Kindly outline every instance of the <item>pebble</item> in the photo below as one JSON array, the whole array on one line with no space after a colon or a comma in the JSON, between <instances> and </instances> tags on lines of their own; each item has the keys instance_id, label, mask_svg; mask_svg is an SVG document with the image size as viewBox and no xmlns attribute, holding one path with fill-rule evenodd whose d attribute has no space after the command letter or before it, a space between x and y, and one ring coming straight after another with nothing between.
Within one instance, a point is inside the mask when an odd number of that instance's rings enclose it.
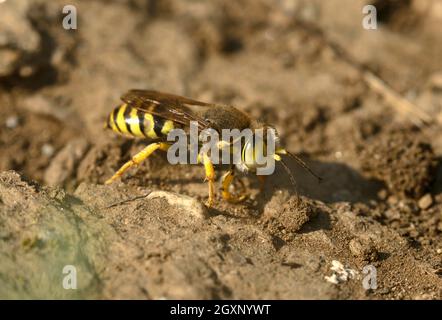
<instances>
[{"instance_id":1,"label":"pebble","mask_svg":"<svg viewBox=\"0 0 442 320\"><path fill-rule=\"evenodd\" d=\"M386 200L388 196L388 191L385 189L383 189L379 191L378 194L379 199L384 200Z\"/></svg>"},{"instance_id":2,"label":"pebble","mask_svg":"<svg viewBox=\"0 0 442 320\"><path fill-rule=\"evenodd\" d=\"M202 203L191 197L183 195L177 193L162 191L153 191L148 195L147 199L164 198L170 205L174 205L182 208L189 212L194 216L198 218L203 218L207 217L208 213L207 214L207 209Z\"/></svg>"},{"instance_id":3,"label":"pebble","mask_svg":"<svg viewBox=\"0 0 442 320\"><path fill-rule=\"evenodd\" d=\"M340 261L334 260L333 259L332 264L332 265L330 269L334 273L330 276L324 276L325 280L331 283L336 284L340 284L340 283L348 281L349 279L353 279L357 276L357 271L349 268L346 268Z\"/></svg>"},{"instance_id":4,"label":"pebble","mask_svg":"<svg viewBox=\"0 0 442 320\"><path fill-rule=\"evenodd\" d=\"M24 66L19 69L19 75L22 77L29 77L33 74L35 73L35 68L31 66Z\"/></svg>"},{"instance_id":5,"label":"pebble","mask_svg":"<svg viewBox=\"0 0 442 320\"><path fill-rule=\"evenodd\" d=\"M19 122L19 121L18 117L14 115L7 118L5 124L7 128L12 129L16 128L18 126Z\"/></svg>"},{"instance_id":6,"label":"pebble","mask_svg":"<svg viewBox=\"0 0 442 320\"><path fill-rule=\"evenodd\" d=\"M54 155L55 149L51 144L46 143L42 146L41 150L42 154L48 157L50 157Z\"/></svg>"},{"instance_id":7,"label":"pebble","mask_svg":"<svg viewBox=\"0 0 442 320\"><path fill-rule=\"evenodd\" d=\"M425 195L419 199L418 204L419 208L421 208L423 210L428 209L433 204L433 200L431 194L427 194Z\"/></svg>"},{"instance_id":8,"label":"pebble","mask_svg":"<svg viewBox=\"0 0 442 320\"><path fill-rule=\"evenodd\" d=\"M396 205L398 202L399 201L398 198L392 195L393 196L389 196L387 199L387 203L390 205Z\"/></svg>"},{"instance_id":9,"label":"pebble","mask_svg":"<svg viewBox=\"0 0 442 320\"><path fill-rule=\"evenodd\" d=\"M394 209L389 209L384 212L384 216L390 220L399 220L401 216L399 211Z\"/></svg>"}]
</instances>

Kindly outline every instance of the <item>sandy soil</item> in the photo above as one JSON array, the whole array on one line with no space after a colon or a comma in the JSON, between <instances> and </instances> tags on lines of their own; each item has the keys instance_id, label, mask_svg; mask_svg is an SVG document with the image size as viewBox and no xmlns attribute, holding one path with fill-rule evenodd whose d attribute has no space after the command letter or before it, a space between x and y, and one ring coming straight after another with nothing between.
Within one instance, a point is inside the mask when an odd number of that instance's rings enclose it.
<instances>
[{"instance_id":1,"label":"sandy soil","mask_svg":"<svg viewBox=\"0 0 442 320\"><path fill-rule=\"evenodd\" d=\"M362 29L362 7L369 2L361 0L304 1L300 0L184 1L101 0L89 1L70 0L78 11L78 30L62 29L63 1L11 0L0 5L0 298L10 298L287 299L442 299L442 170L439 164L442 153L442 42L440 34L442 7L440 0L377 1L379 29ZM291 162L301 201L296 201L296 193L284 171L279 167L260 194L257 178L243 177L252 197L240 204L228 204L218 197L214 208L206 209L207 191L203 169L196 165L171 167L163 154L155 155L112 186L102 184L120 166L147 143L123 138L103 129L103 121L117 103L121 94L132 88L149 88L188 96L199 100L230 104L276 126L286 147L304 159L324 179L320 184L299 166ZM431 120L422 126L419 115L388 99L367 83L366 70L385 82L397 96L407 99ZM72 265L77 269L78 290L67 290L62 287L65 265ZM377 270L377 288L365 290L363 268L369 264Z\"/></svg>"}]
</instances>

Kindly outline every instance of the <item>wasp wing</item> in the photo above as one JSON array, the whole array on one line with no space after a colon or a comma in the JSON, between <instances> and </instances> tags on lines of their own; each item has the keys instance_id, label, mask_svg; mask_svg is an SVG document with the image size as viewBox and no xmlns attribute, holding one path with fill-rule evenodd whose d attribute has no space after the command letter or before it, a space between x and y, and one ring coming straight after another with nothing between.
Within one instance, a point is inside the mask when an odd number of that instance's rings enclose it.
<instances>
[{"instance_id":1,"label":"wasp wing","mask_svg":"<svg viewBox=\"0 0 442 320\"><path fill-rule=\"evenodd\" d=\"M161 117L181 124L188 127L191 121L196 121L200 130L202 130L210 127L209 122L204 119L195 112L195 108L205 108L215 106L212 104L206 103L199 101L176 95L149 90L135 90L137 89L129 91L122 96L121 100L129 105L129 106L147 113Z\"/></svg>"}]
</instances>

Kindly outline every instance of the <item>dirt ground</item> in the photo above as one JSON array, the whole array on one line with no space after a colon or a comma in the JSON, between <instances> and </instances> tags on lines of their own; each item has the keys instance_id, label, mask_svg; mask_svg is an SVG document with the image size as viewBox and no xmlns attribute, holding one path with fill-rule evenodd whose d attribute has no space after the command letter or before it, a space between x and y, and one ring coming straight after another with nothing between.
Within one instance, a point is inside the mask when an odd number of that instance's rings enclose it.
<instances>
[{"instance_id":1,"label":"dirt ground","mask_svg":"<svg viewBox=\"0 0 442 320\"><path fill-rule=\"evenodd\" d=\"M362 27L364 0L243 0L239 1L167 0L120 0L68 1L77 8L78 23L76 31L62 28L64 0L8 0L0 4L0 298L279 299L442 299L442 80L442 0L376 1L378 30L367 30ZM152 89L188 96L199 100L233 105L276 126L287 149L303 158L323 180L320 184L294 162L289 163L297 182L296 192L285 172L279 166L260 193L258 180L251 175L242 178L252 195L241 204L228 204L218 195L214 208L206 209L207 191L203 169L197 165L169 165L163 153L156 154L111 186L102 183L148 142L122 138L102 128L107 115L119 102L120 95L131 88ZM63 288L67 264L76 268L77 290ZM376 288L365 289L363 282L376 271ZM381 90L369 79L381 79Z\"/></svg>"}]
</instances>

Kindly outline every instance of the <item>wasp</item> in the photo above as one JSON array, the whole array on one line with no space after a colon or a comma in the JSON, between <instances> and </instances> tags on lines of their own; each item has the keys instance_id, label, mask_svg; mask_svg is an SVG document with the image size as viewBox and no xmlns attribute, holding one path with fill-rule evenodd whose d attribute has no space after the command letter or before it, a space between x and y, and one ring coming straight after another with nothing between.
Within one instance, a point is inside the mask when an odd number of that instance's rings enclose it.
<instances>
[{"instance_id":1,"label":"wasp","mask_svg":"<svg viewBox=\"0 0 442 320\"><path fill-rule=\"evenodd\" d=\"M167 140L167 135L174 129L182 129L188 127L190 122L194 120L200 130L211 129L219 132L223 129L245 129L274 128L252 118L244 112L232 106L209 103L203 102L180 96L151 90L131 90L121 96L122 103L113 110L107 118L106 127L120 134L134 138L148 139L152 142L136 154L127 162L109 179L105 183L111 183L123 175L126 170L141 163L157 150L167 151L171 147L171 142ZM227 172L222 176L221 183L222 198L230 202L236 203L246 199L246 194L234 194L230 191L235 175L235 171L250 173L255 173L259 165L255 162L256 146L249 141L245 141L242 147L240 161L236 165L231 165ZM209 154L205 153L198 157L204 165L206 179L208 183L208 207L212 206L215 198L215 170ZM289 175L291 181L295 184L293 176L280 155L289 156L295 160L305 169L319 180L321 179L299 158L280 146L278 140L273 156L275 160L280 162ZM263 176L259 176L262 185L264 182Z\"/></svg>"}]
</instances>

